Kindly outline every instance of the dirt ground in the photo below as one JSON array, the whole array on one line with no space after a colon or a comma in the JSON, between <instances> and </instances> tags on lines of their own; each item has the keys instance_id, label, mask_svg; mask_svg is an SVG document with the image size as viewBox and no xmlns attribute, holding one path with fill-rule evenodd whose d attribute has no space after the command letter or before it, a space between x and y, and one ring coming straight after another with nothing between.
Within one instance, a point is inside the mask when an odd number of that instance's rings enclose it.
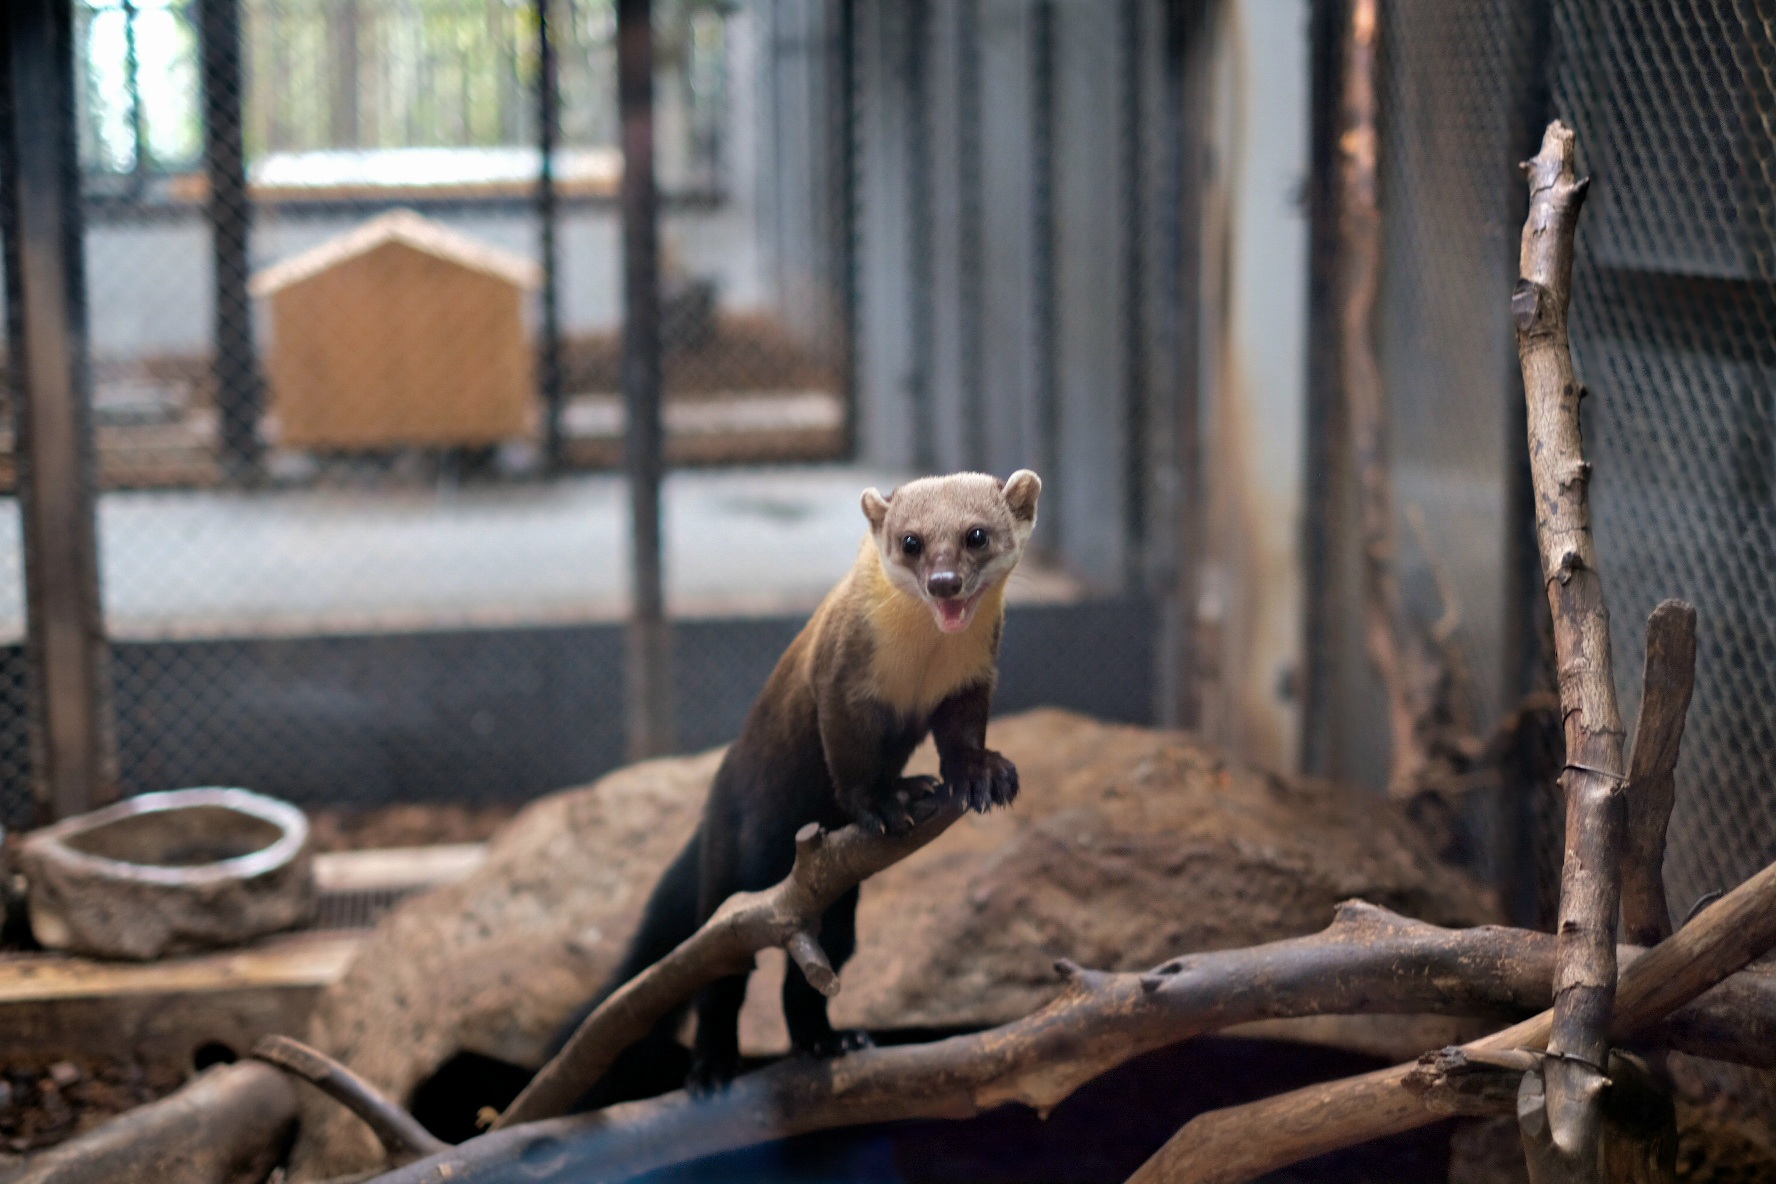
<instances>
[{"instance_id":1,"label":"dirt ground","mask_svg":"<svg viewBox=\"0 0 1776 1184\"><path fill-rule=\"evenodd\" d=\"M307 811L317 852L486 841L520 810L522 803L481 806L462 804L399 804L362 811L335 809L316 809Z\"/></svg>"},{"instance_id":2,"label":"dirt ground","mask_svg":"<svg viewBox=\"0 0 1776 1184\"><path fill-rule=\"evenodd\" d=\"M88 1130L129 1109L169 1094L183 1083L183 1075L166 1068L150 1070L139 1064L123 1062L84 1062L68 1060L39 1068L0 1068L0 1149L16 1155L47 1147Z\"/></svg>"}]
</instances>

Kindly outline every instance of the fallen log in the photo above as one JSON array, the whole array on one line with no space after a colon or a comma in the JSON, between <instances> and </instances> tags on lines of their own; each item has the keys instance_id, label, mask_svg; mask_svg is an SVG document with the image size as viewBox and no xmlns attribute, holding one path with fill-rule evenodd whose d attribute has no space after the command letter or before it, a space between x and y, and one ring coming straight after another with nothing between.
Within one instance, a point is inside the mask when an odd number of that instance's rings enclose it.
<instances>
[{"instance_id":1,"label":"fallen log","mask_svg":"<svg viewBox=\"0 0 1776 1184\"><path fill-rule=\"evenodd\" d=\"M167 1097L127 1112L91 1131L32 1157L9 1184L260 1184L283 1157L296 1126L296 1093L286 1074L266 1064L244 1061L212 1068Z\"/></svg>"},{"instance_id":2,"label":"fallen log","mask_svg":"<svg viewBox=\"0 0 1776 1184\"><path fill-rule=\"evenodd\" d=\"M833 1060L790 1059L738 1079L718 1096L698 1103L680 1092L593 1113L510 1126L377 1178L380 1184L542 1179L558 1171L573 1179L614 1181L715 1153L815 1130L911 1118L966 1118L1012 1102L1046 1113L1086 1082L1145 1052L1246 1021L1343 1012L1518 1015L1549 1003L1556 940L1550 935L1497 927L1450 930L1401 917L1363 902L1347 902L1320 934L1243 949L1209 952L1173 959L1147 973L1100 973L1065 964L1066 987L1058 998L1027 1018L982 1032L924 1044L866 1050ZM1712 991L1672 1015L1660 1032L1680 1047L1693 1036L1702 1054L1764 1065L1776 1057L1762 1023L1746 1023L1743 1041L1731 1037L1747 1015L1776 1015L1776 974L1745 972L1731 980L1724 1006ZM1776 904L1776 868L1760 900Z\"/></svg>"}]
</instances>

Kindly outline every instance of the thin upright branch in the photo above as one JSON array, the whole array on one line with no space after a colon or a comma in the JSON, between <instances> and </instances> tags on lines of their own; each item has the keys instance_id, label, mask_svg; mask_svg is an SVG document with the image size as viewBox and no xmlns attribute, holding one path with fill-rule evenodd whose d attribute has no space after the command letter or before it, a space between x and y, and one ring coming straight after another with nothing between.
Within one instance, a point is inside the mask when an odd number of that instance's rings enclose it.
<instances>
[{"instance_id":1,"label":"thin upright branch","mask_svg":"<svg viewBox=\"0 0 1776 1184\"><path fill-rule=\"evenodd\" d=\"M1405 1083L1418 1067L1414 1062L1200 1115L1187 1124L1129 1180L1136 1184L1239 1184L1314 1156L1425 1125L1441 1116L1425 1107ZM1734 973L1776 945L1776 865L1771 865L1733 890L1660 945L1628 963L1615 998L1616 1010L1609 1032L1619 1038L1642 1034L1663 1017L1671 1016L1665 1030L1670 1036L1683 1017L1675 1009L1702 994L1728 977L1742 978ZM1556 1014L1550 1010L1461 1048L1467 1056L1547 1046ZM1768 1031L1768 1019L1758 1019L1755 1010L1747 1018L1746 1039Z\"/></svg>"},{"instance_id":2,"label":"thin upright branch","mask_svg":"<svg viewBox=\"0 0 1776 1184\"><path fill-rule=\"evenodd\" d=\"M1584 457L1580 432L1581 387L1574 375L1567 330L1576 225L1588 184L1575 176L1576 136L1557 120L1546 129L1541 151L1526 165L1531 201L1521 240L1520 277L1511 299L1528 412L1528 438L1540 550L1551 613L1568 758L1561 780L1567 802L1553 1029L1545 1071L1548 1132L1555 1158L1570 1161L1581 1176L1594 1164L1616 972L1615 953L1626 810L1622 728L1613 678L1607 608L1591 530L1588 497L1590 465Z\"/></svg>"},{"instance_id":3,"label":"thin upright branch","mask_svg":"<svg viewBox=\"0 0 1776 1184\"><path fill-rule=\"evenodd\" d=\"M1681 600L1667 600L1658 605L1648 619L1642 696L1630 758L1626 834L1622 868L1622 899L1623 941L1636 945L1655 945L1672 931L1662 874L1668 821L1675 801L1675 770L1694 682L1696 651L1696 610Z\"/></svg>"},{"instance_id":4,"label":"thin upright branch","mask_svg":"<svg viewBox=\"0 0 1776 1184\"><path fill-rule=\"evenodd\" d=\"M1378 1013L1519 1014L1549 1002L1555 943L1550 935L1495 927L1448 931L1356 901L1341 905L1331 927L1319 934L1251 948L1195 954L1168 962L1148 973L1100 973L1062 964L1066 985L1058 998L1027 1018L987 1031L924 1044L866 1050L833 1060L793 1058L737 1079L718 1097L697 1103L681 1092L587 1114L508 1127L379 1178L384 1184L499 1179L518 1162L541 1162L562 1178L616 1180L707 1155L815 1130L912 1118L963 1118L1012 1102L1046 1113L1086 1082L1147 1051L1247 1021L1318 1014ZM1739 987L1723 1007L1713 992L1672 1016L1667 1028L1695 1036L1695 1052L1761 1064L1776 1055L1760 1016L1775 1014L1776 976L1745 972L1726 984ZM1776 917L1776 872L1771 872L1756 899ZM1250 1127L1244 1140L1267 1144L1276 1132ZM1414 1098L1395 1088L1416 1113L1424 1113Z\"/></svg>"},{"instance_id":5,"label":"thin upright branch","mask_svg":"<svg viewBox=\"0 0 1776 1184\"><path fill-rule=\"evenodd\" d=\"M789 876L769 890L731 896L697 932L657 963L612 993L581 1023L567 1043L499 1117L494 1129L566 1113L599 1079L622 1052L706 984L751 970L759 950L783 947L811 984L829 997L838 993L838 978L817 940L822 915L845 892L932 841L960 817L967 804L937 787L929 778L906 778L905 791L923 790L923 796L910 796L906 808L921 820L902 835L871 835L853 824L830 834L811 822L797 833L795 861Z\"/></svg>"},{"instance_id":6,"label":"thin upright branch","mask_svg":"<svg viewBox=\"0 0 1776 1184\"><path fill-rule=\"evenodd\" d=\"M1386 696L1390 737L1389 791L1397 798L1412 798L1428 788L1446 784L1465 762L1459 755L1465 735L1454 704L1456 673L1447 653L1453 641L1439 642L1406 608L1397 573L1399 535L1387 440L1384 387L1377 357L1375 315L1382 257L1382 218L1379 200L1378 69L1378 0L1354 0L1345 36L1338 163L1339 375L1357 483L1358 517L1363 565L1365 648Z\"/></svg>"}]
</instances>

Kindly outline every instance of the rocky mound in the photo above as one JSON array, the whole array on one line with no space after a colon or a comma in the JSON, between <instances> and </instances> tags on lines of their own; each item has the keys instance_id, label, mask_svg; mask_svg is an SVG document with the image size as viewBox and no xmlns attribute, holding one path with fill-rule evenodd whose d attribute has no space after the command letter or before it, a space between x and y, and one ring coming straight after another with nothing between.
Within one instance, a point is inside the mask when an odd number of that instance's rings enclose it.
<instances>
[{"instance_id":1,"label":"rocky mound","mask_svg":"<svg viewBox=\"0 0 1776 1184\"><path fill-rule=\"evenodd\" d=\"M964 820L929 847L864 886L858 946L832 1010L835 1024L875 1029L985 1026L1027 1014L1058 989L1051 962L1061 956L1100 968L1141 969L1187 951L1246 945L1320 929L1339 900L1356 896L1438 924L1467 925L1496 920L1488 895L1467 877L1437 863L1400 812L1375 794L1245 770L1184 735L1104 723L1043 709L994 722L989 740L1018 763L1023 789L1014 809ZM639 764L532 804L495 838L487 863L466 881L409 902L384 921L344 980L321 998L310 1039L402 1099L447 1060L465 1051L534 1066L554 1029L614 965L656 876L691 833L719 753ZM367 1131L328 1103L307 1114L296 1167L310 1179L372 1165L376 1155ZM750 995L742 1042L758 1053L784 1045L773 989L761 973ZM914 758L913 771L936 771L929 746Z\"/></svg>"}]
</instances>

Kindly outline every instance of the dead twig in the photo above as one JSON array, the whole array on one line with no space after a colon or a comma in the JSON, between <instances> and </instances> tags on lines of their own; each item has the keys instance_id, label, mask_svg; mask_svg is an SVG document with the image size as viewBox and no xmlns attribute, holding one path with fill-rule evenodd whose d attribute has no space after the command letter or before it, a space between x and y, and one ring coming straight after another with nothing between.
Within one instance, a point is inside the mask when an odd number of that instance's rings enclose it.
<instances>
[{"instance_id":1,"label":"dead twig","mask_svg":"<svg viewBox=\"0 0 1776 1184\"><path fill-rule=\"evenodd\" d=\"M1130 1179L1131 1184L1238 1184L1314 1156L1424 1125L1437 1119L1405 1086L1417 1064L1406 1064L1200 1115L1187 1124ZM1776 945L1776 865L1771 865L1733 890L1666 941L1628 964L1618 988L1610 1033L1621 1038L1638 1034L1668 1015L1667 1036L1673 1035L1677 1007L1701 994L1724 979L1735 972ZM1545 1047L1552 1031L1554 1011L1545 1012L1463 1047L1465 1054ZM1746 1039L1767 1038L1771 1021L1754 1007L1733 1023Z\"/></svg>"},{"instance_id":2,"label":"dead twig","mask_svg":"<svg viewBox=\"0 0 1776 1184\"><path fill-rule=\"evenodd\" d=\"M925 782L926 795L910 800L907 808L923 818L905 834L877 836L851 825L830 833L811 823L798 832L793 870L782 882L762 892L737 894L725 901L704 926L656 964L614 992L583 1021L566 1044L495 1122L494 1129L562 1114L590 1089L623 1051L706 984L751 970L758 950L783 947L811 984L830 997L838 992L838 978L817 941L821 916L838 898L864 880L918 850L944 832L965 811L965 803L929 784L929 779L909 778L906 782Z\"/></svg>"},{"instance_id":3,"label":"dead twig","mask_svg":"<svg viewBox=\"0 0 1776 1184\"><path fill-rule=\"evenodd\" d=\"M362 1119L379 1140L391 1165L398 1166L445 1149L448 1145L425 1129L416 1119L344 1065L312 1047L285 1036L273 1035L260 1040L249 1055L306 1081Z\"/></svg>"},{"instance_id":4,"label":"dead twig","mask_svg":"<svg viewBox=\"0 0 1776 1184\"><path fill-rule=\"evenodd\" d=\"M1356 901L1341 906L1332 925L1320 934L1244 949L1197 954L1173 960L1146 974L1093 972L1065 964L1066 985L1059 997L1029 1017L991 1030L930 1043L866 1050L833 1060L793 1058L738 1079L717 1097L698 1103L681 1092L587 1114L508 1127L378 1178L382 1184L515 1178L521 1163L577 1179L615 1180L719 1152L820 1129L912 1118L963 1118L1012 1102L1046 1113L1087 1081L1149 1050L1252 1020L1319 1014L1380 1013L1496 1014L1525 1011L1549 1002L1555 942L1551 935L1496 927L1448 931ZM1668 1030L1694 1011L1683 1030L1706 1055L1762 1063L1776 1058L1763 1017L1776 1013L1776 975L1736 975L1748 981L1723 1007L1712 992L1671 1017ZM1434 1119L1396 1081L1393 1089L1422 1121ZM1247 1126L1245 1141L1267 1144L1277 1132ZM1758 898L1768 910L1776 901L1775 870Z\"/></svg>"},{"instance_id":5,"label":"dead twig","mask_svg":"<svg viewBox=\"0 0 1776 1184\"><path fill-rule=\"evenodd\" d=\"M1642 697L1629 763L1629 788L1622 879L1623 941L1633 945L1655 945L1672 932L1662 873L1668 822L1674 805L1676 766L1694 682L1696 650L1696 613L1693 606L1680 600L1666 600L1656 607L1648 619Z\"/></svg>"}]
</instances>

